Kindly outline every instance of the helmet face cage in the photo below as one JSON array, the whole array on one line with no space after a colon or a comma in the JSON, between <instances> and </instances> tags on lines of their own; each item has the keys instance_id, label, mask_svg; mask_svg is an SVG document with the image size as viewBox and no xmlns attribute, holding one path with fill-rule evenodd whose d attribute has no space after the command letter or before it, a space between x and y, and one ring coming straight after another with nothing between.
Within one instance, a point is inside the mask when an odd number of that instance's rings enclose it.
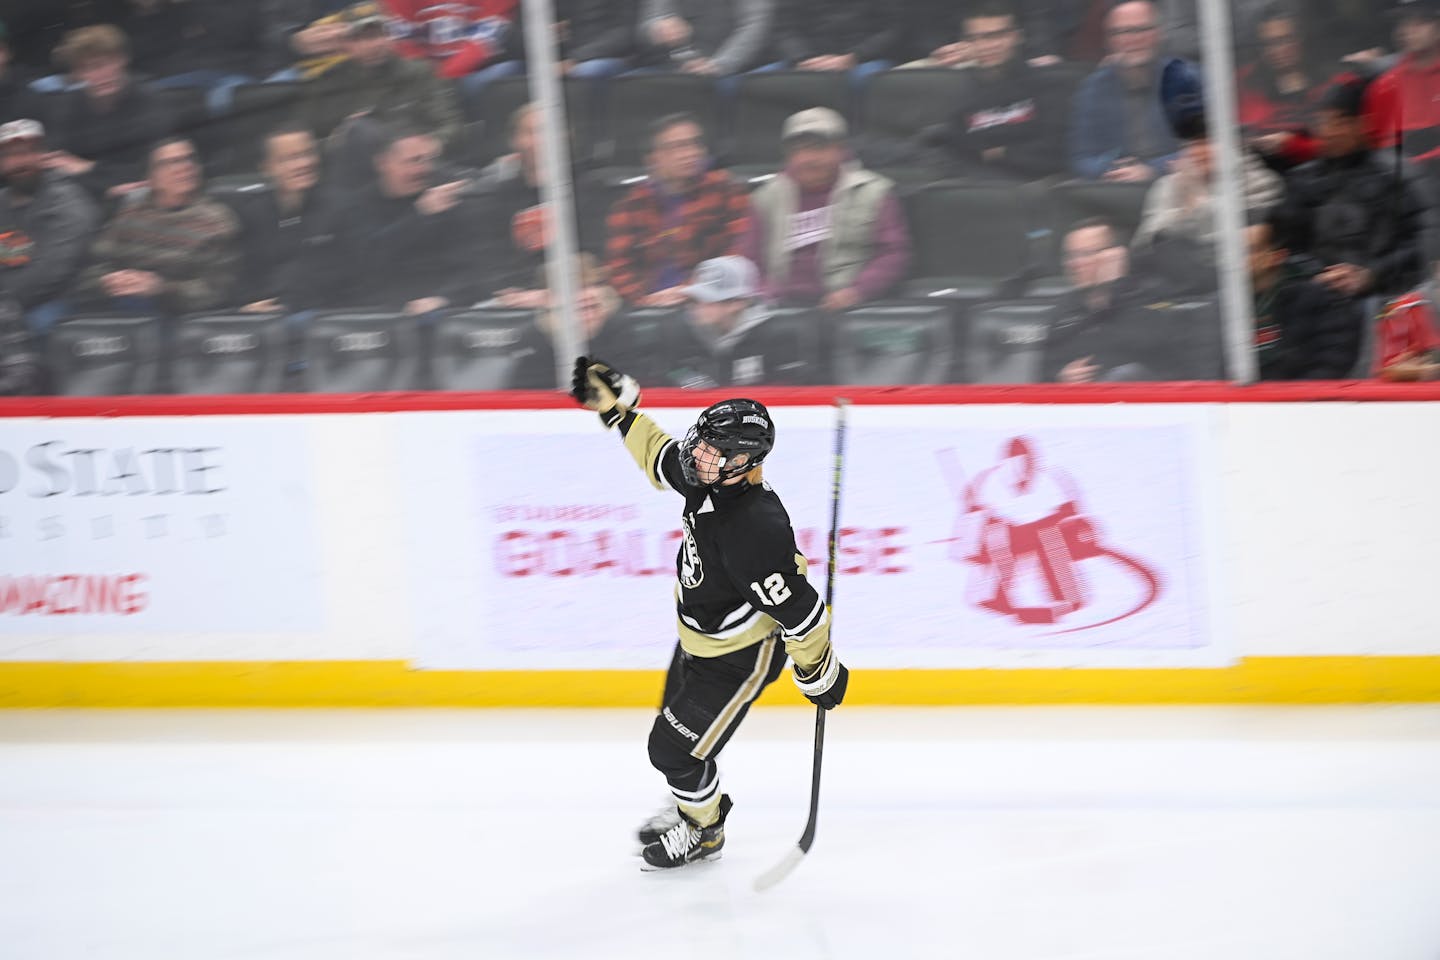
<instances>
[{"instance_id":1,"label":"helmet face cage","mask_svg":"<svg viewBox=\"0 0 1440 960\"><path fill-rule=\"evenodd\" d=\"M688 432L679 452L679 462L686 482L695 486L714 486L747 472L760 464L773 447L775 435L773 423L766 409L756 401L739 399L720 402L707 409ZM718 475L707 484L700 476L702 463L707 467L718 467ZM718 458L698 450L702 443L719 454ZM737 464L732 462L741 454L746 454L745 460Z\"/></svg>"}]
</instances>

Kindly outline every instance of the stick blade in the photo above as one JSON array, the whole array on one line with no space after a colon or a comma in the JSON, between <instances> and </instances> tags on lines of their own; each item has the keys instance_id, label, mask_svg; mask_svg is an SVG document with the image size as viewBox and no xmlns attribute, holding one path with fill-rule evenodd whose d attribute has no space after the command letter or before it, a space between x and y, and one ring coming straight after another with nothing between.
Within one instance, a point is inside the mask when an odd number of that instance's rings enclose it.
<instances>
[{"instance_id":1,"label":"stick blade","mask_svg":"<svg viewBox=\"0 0 1440 960\"><path fill-rule=\"evenodd\" d=\"M784 858L754 881L754 888L756 892L763 892L777 885L789 875L800 863L805 855L805 851L797 845Z\"/></svg>"}]
</instances>

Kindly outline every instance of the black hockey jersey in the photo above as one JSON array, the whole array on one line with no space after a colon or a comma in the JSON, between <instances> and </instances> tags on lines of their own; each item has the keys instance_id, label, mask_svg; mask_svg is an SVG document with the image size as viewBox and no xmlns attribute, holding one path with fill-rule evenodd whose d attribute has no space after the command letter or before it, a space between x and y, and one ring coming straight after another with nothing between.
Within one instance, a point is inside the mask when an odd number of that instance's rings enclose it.
<instances>
[{"instance_id":1,"label":"black hockey jersey","mask_svg":"<svg viewBox=\"0 0 1440 960\"><path fill-rule=\"evenodd\" d=\"M683 496L682 539L676 558L678 631L682 647L696 657L714 657L743 649L779 631L791 657L803 670L812 670L822 661L829 645L829 617L824 602L806 578L807 561L797 548L790 519L778 496L764 482L711 488L686 484L679 462L679 444L643 414L634 413L621 422L626 447L657 489L671 489Z\"/></svg>"}]
</instances>

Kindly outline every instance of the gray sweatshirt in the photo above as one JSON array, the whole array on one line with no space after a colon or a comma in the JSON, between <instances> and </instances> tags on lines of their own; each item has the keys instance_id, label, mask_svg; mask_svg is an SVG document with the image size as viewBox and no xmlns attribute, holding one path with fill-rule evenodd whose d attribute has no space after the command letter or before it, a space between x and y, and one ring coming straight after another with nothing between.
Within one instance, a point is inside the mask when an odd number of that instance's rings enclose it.
<instances>
[{"instance_id":1,"label":"gray sweatshirt","mask_svg":"<svg viewBox=\"0 0 1440 960\"><path fill-rule=\"evenodd\" d=\"M760 65L762 57L769 51L776 0L644 0L639 21L639 44L649 60L665 60L671 51L656 47L651 39L649 28L652 22L665 16L676 16L689 23L692 33L689 45L699 55L712 59L721 75L736 74Z\"/></svg>"},{"instance_id":2,"label":"gray sweatshirt","mask_svg":"<svg viewBox=\"0 0 1440 960\"><path fill-rule=\"evenodd\" d=\"M78 275L98 228L99 216L95 205L86 192L70 180L46 173L35 196L26 203L18 203L13 189L0 190L0 296L14 300L27 309L58 298Z\"/></svg>"}]
</instances>

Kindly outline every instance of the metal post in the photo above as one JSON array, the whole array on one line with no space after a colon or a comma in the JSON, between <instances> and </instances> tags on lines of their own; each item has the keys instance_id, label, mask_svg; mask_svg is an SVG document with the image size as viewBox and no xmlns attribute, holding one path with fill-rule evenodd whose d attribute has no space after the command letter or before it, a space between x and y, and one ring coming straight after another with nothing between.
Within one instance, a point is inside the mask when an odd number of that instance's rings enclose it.
<instances>
[{"instance_id":1,"label":"metal post","mask_svg":"<svg viewBox=\"0 0 1440 960\"><path fill-rule=\"evenodd\" d=\"M557 73L554 39L555 28L551 0L522 0L530 93L540 120L539 167L541 174L540 195L548 215L545 257L552 302L552 316L559 320L555 333L556 347L557 381L561 389L568 389L573 359L586 351L585 337L577 313L579 285L575 210L571 178L566 107Z\"/></svg>"},{"instance_id":2,"label":"metal post","mask_svg":"<svg viewBox=\"0 0 1440 960\"><path fill-rule=\"evenodd\" d=\"M1217 258L1228 373L1233 382L1250 385L1259 378L1254 348L1253 294L1247 264L1241 152L1235 95L1232 31L1229 0L1198 0L1207 128L1215 155L1219 161L1212 187L1215 199Z\"/></svg>"}]
</instances>

